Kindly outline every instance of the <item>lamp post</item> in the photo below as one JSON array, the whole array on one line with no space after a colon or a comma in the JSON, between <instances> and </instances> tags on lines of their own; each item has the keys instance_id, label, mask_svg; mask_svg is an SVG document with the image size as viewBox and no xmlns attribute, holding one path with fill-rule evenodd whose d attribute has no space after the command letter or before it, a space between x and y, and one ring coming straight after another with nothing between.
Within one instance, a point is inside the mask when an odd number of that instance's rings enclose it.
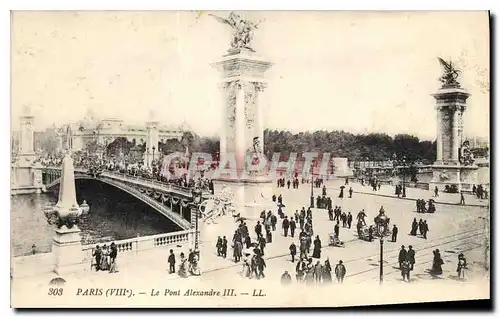
<instances>
[{"instance_id":1,"label":"lamp post","mask_svg":"<svg viewBox=\"0 0 500 318\"><path fill-rule=\"evenodd\" d=\"M313 208L314 208L314 192L313 187L314 179L314 159L311 164L311 186L310 203L310 207Z\"/></svg>"},{"instance_id":2,"label":"lamp post","mask_svg":"<svg viewBox=\"0 0 500 318\"><path fill-rule=\"evenodd\" d=\"M403 166L403 183L402 196L403 198L406 197L406 185L405 187L406 179L406 156L403 156L402 162Z\"/></svg>"},{"instance_id":3,"label":"lamp post","mask_svg":"<svg viewBox=\"0 0 500 318\"><path fill-rule=\"evenodd\" d=\"M193 205L192 208L191 218L195 217L195 236L194 251L198 258L199 260L199 206L201 202L202 196L202 190L197 187L192 190ZM193 213L193 209L194 211L196 213Z\"/></svg>"},{"instance_id":4,"label":"lamp post","mask_svg":"<svg viewBox=\"0 0 500 318\"><path fill-rule=\"evenodd\" d=\"M379 236L380 240L380 262L379 281L381 285L383 282L383 249L384 237L387 230L388 223L388 219L382 211L375 219L375 221L377 228L377 232Z\"/></svg>"}]
</instances>

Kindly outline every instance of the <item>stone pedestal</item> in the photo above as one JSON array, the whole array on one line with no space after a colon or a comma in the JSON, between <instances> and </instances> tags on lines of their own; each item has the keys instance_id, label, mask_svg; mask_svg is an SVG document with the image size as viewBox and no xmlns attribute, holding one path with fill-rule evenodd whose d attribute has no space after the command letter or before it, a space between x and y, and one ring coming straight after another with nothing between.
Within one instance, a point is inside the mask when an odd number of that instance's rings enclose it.
<instances>
[{"instance_id":1,"label":"stone pedestal","mask_svg":"<svg viewBox=\"0 0 500 318\"><path fill-rule=\"evenodd\" d=\"M54 271L59 275L76 272L82 270L84 265L83 263L84 255L82 251L82 247L80 234L81 230L76 225L69 229L65 226L55 230L54 232L52 252L54 256Z\"/></svg>"},{"instance_id":2,"label":"stone pedestal","mask_svg":"<svg viewBox=\"0 0 500 318\"><path fill-rule=\"evenodd\" d=\"M253 220L258 220L262 210L272 210L274 213L276 209L276 203L272 202L273 188L273 184L270 180L265 178L259 179L255 178L249 179L242 179L220 178L215 180L214 181L214 189L215 193L219 193L224 188L229 188L234 195L233 202L235 206L237 215L239 212L241 216Z\"/></svg>"},{"instance_id":3,"label":"stone pedestal","mask_svg":"<svg viewBox=\"0 0 500 318\"><path fill-rule=\"evenodd\" d=\"M440 192L444 192L446 185L453 186L451 185L456 185L459 192L462 191L466 193L471 193L473 185L477 184L478 176L478 167L474 166L466 166L458 165L454 166L446 165L436 165L432 165L433 177L429 184L429 189L434 190L436 186Z\"/></svg>"}]
</instances>

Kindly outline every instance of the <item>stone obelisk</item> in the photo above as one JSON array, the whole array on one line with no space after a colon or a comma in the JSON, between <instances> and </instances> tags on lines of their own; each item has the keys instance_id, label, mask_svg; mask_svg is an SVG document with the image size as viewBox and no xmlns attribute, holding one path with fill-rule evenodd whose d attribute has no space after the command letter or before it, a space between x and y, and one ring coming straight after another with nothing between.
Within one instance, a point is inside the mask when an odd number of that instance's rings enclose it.
<instances>
[{"instance_id":1,"label":"stone obelisk","mask_svg":"<svg viewBox=\"0 0 500 318\"><path fill-rule=\"evenodd\" d=\"M437 156L436 161L432 167L433 177L429 185L431 191L437 188L442 191L453 186L459 191L469 192L472 191L472 187L477 181L477 171L478 167L474 164L473 159L467 146L468 142L464 140L463 128L463 116L467 107L466 101L470 95L460 84L456 79L459 75L459 71L455 69L451 62L446 62L439 57L439 60L444 69L444 74L440 79L442 83L441 88L433 96L436 100L437 124L437 140L436 138Z\"/></svg>"},{"instance_id":2,"label":"stone obelisk","mask_svg":"<svg viewBox=\"0 0 500 318\"><path fill-rule=\"evenodd\" d=\"M220 159L219 168L226 163L235 164L229 168L233 171L230 176L220 176L214 180L214 189L216 193L226 186L233 192L236 209L242 216L252 219L258 218L261 210L271 207L272 181L268 176L266 167L260 167L258 171L251 171L252 158L259 157L263 160L264 138L264 129L263 106L261 102L261 97L267 85L264 74L271 68L272 63L257 55L250 45L251 40L256 26L253 22L241 19L239 15L231 12L228 19L213 16L219 21L231 26L234 32L231 47L221 60L211 65L220 72L221 80L219 84L222 94L223 109L222 113L223 117L220 142ZM234 158L234 163L230 158Z\"/></svg>"},{"instance_id":3,"label":"stone obelisk","mask_svg":"<svg viewBox=\"0 0 500 318\"><path fill-rule=\"evenodd\" d=\"M53 243L52 251L55 258L55 265L54 269L56 273L60 275L64 273L73 272L81 269L83 259L83 255L80 234L81 231L76 224L69 228L65 225L54 230ZM65 218L71 215L78 216L80 212L76 197L76 192L73 159L66 153L62 163L62 174L60 184L58 201L54 208L58 213L61 218Z\"/></svg>"}]
</instances>

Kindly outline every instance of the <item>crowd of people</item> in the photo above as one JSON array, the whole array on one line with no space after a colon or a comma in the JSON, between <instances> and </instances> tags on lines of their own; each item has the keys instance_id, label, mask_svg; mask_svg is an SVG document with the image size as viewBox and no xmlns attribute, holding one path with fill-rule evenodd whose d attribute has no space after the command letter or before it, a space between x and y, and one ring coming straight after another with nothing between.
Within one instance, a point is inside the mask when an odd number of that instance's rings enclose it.
<instances>
[{"instance_id":1,"label":"crowd of people","mask_svg":"<svg viewBox=\"0 0 500 318\"><path fill-rule=\"evenodd\" d=\"M116 244L113 241L109 247L105 243L101 248L98 244L92 252L93 260L91 264L91 267L95 268L96 271L106 271L110 273L114 273L118 272L117 264L116 262L118 251Z\"/></svg>"}]
</instances>

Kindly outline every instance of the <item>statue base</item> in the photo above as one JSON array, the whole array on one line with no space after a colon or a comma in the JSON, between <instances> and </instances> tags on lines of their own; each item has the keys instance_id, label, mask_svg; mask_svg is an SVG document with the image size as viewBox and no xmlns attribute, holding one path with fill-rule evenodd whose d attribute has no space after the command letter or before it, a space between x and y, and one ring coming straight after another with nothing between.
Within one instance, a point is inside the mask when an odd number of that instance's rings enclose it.
<instances>
[{"instance_id":1,"label":"statue base","mask_svg":"<svg viewBox=\"0 0 500 318\"><path fill-rule=\"evenodd\" d=\"M251 177L253 178L243 179L219 178L213 180L214 186L214 191L217 195L223 188L229 188L233 194L233 202L236 210L236 214L240 213L241 217L252 220L258 220L262 210L272 210L276 213L276 203L272 202L273 188L273 181L266 177Z\"/></svg>"},{"instance_id":2,"label":"statue base","mask_svg":"<svg viewBox=\"0 0 500 318\"><path fill-rule=\"evenodd\" d=\"M54 230L53 245L52 251L55 259L54 270L56 274L60 275L77 272L83 270L85 264L83 263L84 255L82 251L82 247L80 234L81 230L75 225L69 230L65 225L58 229Z\"/></svg>"},{"instance_id":3,"label":"statue base","mask_svg":"<svg viewBox=\"0 0 500 318\"><path fill-rule=\"evenodd\" d=\"M445 192L446 186L452 187L453 185L457 187L458 192L471 193L473 185L477 185L478 179L478 167L474 165L470 166L466 166L458 164L453 165L449 165L441 163L435 163L431 168L433 173L433 177L429 184L429 190L433 191L437 187L440 192Z\"/></svg>"}]
</instances>

